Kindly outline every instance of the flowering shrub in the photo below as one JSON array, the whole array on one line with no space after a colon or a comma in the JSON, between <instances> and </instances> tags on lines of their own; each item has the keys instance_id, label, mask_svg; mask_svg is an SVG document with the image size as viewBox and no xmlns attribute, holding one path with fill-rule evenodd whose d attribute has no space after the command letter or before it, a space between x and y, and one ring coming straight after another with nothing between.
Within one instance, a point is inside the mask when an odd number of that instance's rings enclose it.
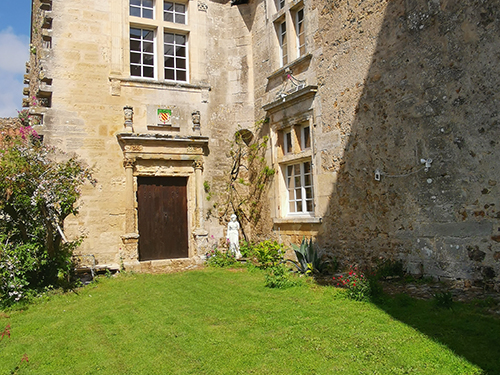
<instances>
[{"instance_id":1,"label":"flowering shrub","mask_svg":"<svg viewBox=\"0 0 500 375\"><path fill-rule=\"evenodd\" d=\"M38 139L38 135L30 127L22 127L16 131L2 132L0 136L0 304L8 304L23 299L32 291L58 285L68 281L71 268L71 253L73 248L79 244L80 239L69 241L63 236L64 220L69 214L78 214L77 200L80 195L80 188L87 181L95 183L91 176L91 170L76 159L67 156L54 148L42 144Z\"/></svg>"},{"instance_id":2,"label":"flowering shrub","mask_svg":"<svg viewBox=\"0 0 500 375\"><path fill-rule=\"evenodd\" d=\"M284 264L277 264L266 269L265 286L269 288L276 288L283 289L293 287L299 285L298 280L292 279L292 275L288 269L286 268Z\"/></svg>"},{"instance_id":3,"label":"flowering shrub","mask_svg":"<svg viewBox=\"0 0 500 375\"><path fill-rule=\"evenodd\" d=\"M215 248L206 253L206 259L207 257L206 263L208 266L221 268L225 267L229 267L235 264L236 260L234 254L228 251L222 251L215 247Z\"/></svg>"},{"instance_id":4,"label":"flowering shrub","mask_svg":"<svg viewBox=\"0 0 500 375\"><path fill-rule=\"evenodd\" d=\"M348 292L347 294L350 299L358 301L365 301L369 300L371 294L371 290L369 281L364 274L357 269L357 267L351 267L350 271L345 277L342 275L338 277L333 277L333 280L336 281L336 285L342 287L347 288Z\"/></svg>"},{"instance_id":5,"label":"flowering shrub","mask_svg":"<svg viewBox=\"0 0 500 375\"><path fill-rule=\"evenodd\" d=\"M264 269L275 266L279 263L283 261L285 251L284 249L284 245L279 243L276 241L265 240L253 246L253 254L258 262L258 266Z\"/></svg>"}]
</instances>

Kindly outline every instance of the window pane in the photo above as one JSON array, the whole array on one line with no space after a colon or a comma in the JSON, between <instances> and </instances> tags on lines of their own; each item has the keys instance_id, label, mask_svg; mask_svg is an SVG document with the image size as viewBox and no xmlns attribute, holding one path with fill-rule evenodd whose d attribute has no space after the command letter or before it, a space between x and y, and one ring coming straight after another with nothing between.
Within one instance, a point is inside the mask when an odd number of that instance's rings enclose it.
<instances>
[{"instance_id":1,"label":"window pane","mask_svg":"<svg viewBox=\"0 0 500 375\"><path fill-rule=\"evenodd\" d=\"M176 56L181 57L186 57L186 48L184 47L177 47L176 49L177 53L176 51Z\"/></svg>"},{"instance_id":2,"label":"window pane","mask_svg":"<svg viewBox=\"0 0 500 375\"><path fill-rule=\"evenodd\" d=\"M153 11L148 9L143 9L143 18L146 18L153 19Z\"/></svg>"},{"instance_id":3,"label":"window pane","mask_svg":"<svg viewBox=\"0 0 500 375\"><path fill-rule=\"evenodd\" d=\"M169 67L173 68L174 66L174 58L172 57L165 57L165 67Z\"/></svg>"},{"instance_id":4,"label":"window pane","mask_svg":"<svg viewBox=\"0 0 500 375\"><path fill-rule=\"evenodd\" d=\"M164 21L169 22L173 22L173 13L164 13Z\"/></svg>"},{"instance_id":5,"label":"window pane","mask_svg":"<svg viewBox=\"0 0 500 375\"><path fill-rule=\"evenodd\" d=\"M301 186L300 175L299 175L295 177L294 180L295 187L299 187Z\"/></svg>"},{"instance_id":6,"label":"window pane","mask_svg":"<svg viewBox=\"0 0 500 375\"><path fill-rule=\"evenodd\" d=\"M131 65L130 67L131 71L131 75L134 76L141 76L141 67L136 65Z\"/></svg>"},{"instance_id":7,"label":"window pane","mask_svg":"<svg viewBox=\"0 0 500 375\"><path fill-rule=\"evenodd\" d=\"M152 66L154 65L153 61L154 61L153 55L144 55L143 58L143 64L146 65Z\"/></svg>"},{"instance_id":8,"label":"window pane","mask_svg":"<svg viewBox=\"0 0 500 375\"><path fill-rule=\"evenodd\" d=\"M175 12L178 13L185 13L185 6L184 4L180 4L176 3L175 6Z\"/></svg>"},{"instance_id":9,"label":"window pane","mask_svg":"<svg viewBox=\"0 0 500 375\"><path fill-rule=\"evenodd\" d=\"M134 5L139 6L141 5L141 0L130 0L130 5Z\"/></svg>"},{"instance_id":10,"label":"window pane","mask_svg":"<svg viewBox=\"0 0 500 375\"><path fill-rule=\"evenodd\" d=\"M305 189L306 197L306 199L312 199L312 189L313 188L309 187Z\"/></svg>"},{"instance_id":11,"label":"window pane","mask_svg":"<svg viewBox=\"0 0 500 375\"><path fill-rule=\"evenodd\" d=\"M164 52L165 50L164 54L168 56L174 56L174 49L173 45L165 45L164 48Z\"/></svg>"},{"instance_id":12,"label":"window pane","mask_svg":"<svg viewBox=\"0 0 500 375\"><path fill-rule=\"evenodd\" d=\"M140 29L132 28L130 28L130 37L133 38L140 39L142 34Z\"/></svg>"},{"instance_id":13,"label":"window pane","mask_svg":"<svg viewBox=\"0 0 500 375\"><path fill-rule=\"evenodd\" d=\"M154 68L152 67L144 67L143 71L143 75L144 77L153 78L154 76Z\"/></svg>"},{"instance_id":14,"label":"window pane","mask_svg":"<svg viewBox=\"0 0 500 375\"><path fill-rule=\"evenodd\" d=\"M153 0L143 0L143 6L149 8L153 8Z\"/></svg>"},{"instance_id":15,"label":"window pane","mask_svg":"<svg viewBox=\"0 0 500 375\"><path fill-rule=\"evenodd\" d=\"M143 30L143 39L146 40L153 41L154 39L154 32L151 30Z\"/></svg>"},{"instance_id":16,"label":"window pane","mask_svg":"<svg viewBox=\"0 0 500 375\"><path fill-rule=\"evenodd\" d=\"M311 175L305 175L304 178L304 185L306 186L310 186L311 184Z\"/></svg>"},{"instance_id":17,"label":"window pane","mask_svg":"<svg viewBox=\"0 0 500 375\"><path fill-rule=\"evenodd\" d=\"M300 176L300 164L297 164L293 166L294 168L294 173L296 176Z\"/></svg>"},{"instance_id":18,"label":"window pane","mask_svg":"<svg viewBox=\"0 0 500 375\"><path fill-rule=\"evenodd\" d=\"M309 162L305 162L304 165L304 173L306 173L306 174L311 172L311 163Z\"/></svg>"},{"instance_id":19,"label":"window pane","mask_svg":"<svg viewBox=\"0 0 500 375\"><path fill-rule=\"evenodd\" d=\"M141 60L141 54L135 53L131 53L130 56L130 62L132 63L139 64Z\"/></svg>"},{"instance_id":20,"label":"window pane","mask_svg":"<svg viewBox=\"0 0 500 375\"><path fill-rule=\"evenodd\" d=\"M297 201L296 204L296 212L300 212L304 211L302 209L302 201Z\"/></svg>"},{"instance_id":21,"label":"window pane","mask_svg":"<svg viewBox=\"0 0 500 375\"><path fill-rule=\"evenodd\" d=\"M130 50L132 51L136 51L140 52L141 50L141 43L140 41L132 40L130 42Z\"/></svg>"},{"instance_id":22,"label":"window pane","mask_svg":"<svg viewBox=\"0 0 500 375\"><path fill-rule=\"evenodd\" d=\"M182 81L187 81L187 76L186 71L177 71L177 80Z\"/></svg>"},{"instance_id":23,"label":"window pane","mask_svg":"<svg viewBox=\"0 0 500 375\"><path fill-rule=\"evenodd\" d=\"M165 33L164 36L165 43L168 43L173 44L174 40L174 34L170 33Z\"/></svg>"},{"instance_id":24,"label":"window pane","mask_svg":"<svg viewBox=\"0 0 500 375\"><path fill-rule=\"evenodd\" d=\"M175 76L174 75L174 70L172 69L165 69L165 79L172 80L174 80Z\"/></svg>"},{"instance_id":25,"label":"window pane","mask_svg":"<svg viewBox=\"0 0 500 375\"><path fill-rule=\"evenodd\" d=\"M152 53L154 52L154 48L153 43L145 42L143 44L143 52Z\"/></svg>"},{"instance_id":26,"label":"window pane","mask_svg":"<svg viewBox=\"0 0 500 375\"><path fill-rule=\"evenodd\" d=\"M186 67L186 60L181 58L177 58L176 61L176 67L178 68L185 69Z\"/></svg>"},{"instance_id":27,"label":"window pane","mask_svg":"<svg viewBox=\"0 0 500 375\"><path fill-rule=\"evenodd\" d=\"M303 148L306 149L311 147L310 142L310 128L309 126L302 128L302 135L303 141L302 139Z\"/></svg>"},{"instance_id":28,"label":"window pane","mask_svg":"<svg viewBox=\"0 0 500 375\"><path fill-rule=\"evenodd\" d=\"M313 202L311 200L307 200L309 201L306 201L306 208L307 212L313 212Z\"/></svg>"},{"instance_id":29,"label":"window pane","mask_svg":"<svg viewBox=\"0 0 500 375\"><path fill-rule=\"evenodd\" d=\"M302 199L302 191L300 188L295 190L296 195L296 199L298 200Z\"/></svg>"},{"instance_id":30,"label":"window pane","mask_svg":"<svg viewBox=\"0 0 500 375\"><path fill-rule=\"evenodd\" d=\"M183 35L175 34L175 43L181 45L185 45L186 39L185 35Z\"/></svg>"},{"instance_id":31,"label":"window pane","mask_svg":"<svg viewBox=\"0 0 500 375\"><path fill-rule=\"evenodd\" d=\"M164 10L167 11L173 11L173 3L169 2L164 2Z\"/></svg>"},{"instance_id":32,"label":"window pane","mask_svg":"<svg viewBox=\"0 0 500 375\"><path fill-rule=\"evenodd\" d=\"M290 202L289 205L289 212L293 213L296 212L295 206L295 202Z\"/></svg>"},{"instance_id":33,"label":"window pane","mask_svg":"<svg viewBox=\"0 0 500 375\"><path fill-rule=\"evenodd\" d=\"M289 190L288 194L289 196L289 200L291 201L295 199L294 192L294 190Z\"/></svg>"},{"instance_id":34,"label":"window pane","mask_svg":"<svg viewBox=\"0 0 500 375\"><path fill-rule=\"evenodd\" d=\"M141 13L140 8L132 7L130 7L130 16L140 17L141 15Z\"/></svg>"},{"instance_id":35,"label":"window pane","mask_svg":"<svg viewBox=\"0 0 500 375\"><path fill-rule=\"evenodd\" d=\"M177 14L176 17L175 22L181 24L186 24L185 17L185 15L179 14Z\"/></svg>"}]
</instances>

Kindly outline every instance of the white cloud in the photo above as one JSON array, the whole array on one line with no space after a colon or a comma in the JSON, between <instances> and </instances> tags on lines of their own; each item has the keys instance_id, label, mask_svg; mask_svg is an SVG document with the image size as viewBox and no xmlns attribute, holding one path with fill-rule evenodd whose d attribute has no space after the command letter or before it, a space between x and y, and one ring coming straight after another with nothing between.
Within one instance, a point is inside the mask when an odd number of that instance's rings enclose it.
<instances>
[{"instance_id":1,"label":"white cloud","mask_svg":"<svg viewBox=\"0 0 500 375\"><path fill-rule=\"evenodd\" d=\"M12 28L8 28L0 32L0 117L13 117L17 116L17 109L21 109L22 102L23 76L25 69L25 63L29 57L29 37L14 34Z\"/></svg>"},{"instance_id":2,"label":"white cloud","mask_svg":"<svg viewBox=\"0 0 500 375\"><path fill-rule=\"evenodd\" d=\"M14 34L12 28L9 27L5 30L0 31L0 71L22 74L25 69L25 63L29 57L29 40L26 36Z\"/></svg>"}]
</instances>

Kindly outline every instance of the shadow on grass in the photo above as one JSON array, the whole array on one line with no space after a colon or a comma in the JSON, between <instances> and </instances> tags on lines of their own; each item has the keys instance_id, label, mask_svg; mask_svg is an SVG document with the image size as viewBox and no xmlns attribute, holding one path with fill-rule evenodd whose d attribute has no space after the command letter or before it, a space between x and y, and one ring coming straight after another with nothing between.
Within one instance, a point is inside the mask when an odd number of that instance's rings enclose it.
<instances>
[{"instance_id":1,"label":"shadow on grass","mask_svg":"<svg viewBox=\"0 0 500 375\"><path fill-rule=\"evenodd\" d=\"M438 307L434 301L412 299L407 295L402 294L391 297L385 296L375 301L377 306L396 319L412 327L438 342L445 345L455 353L481 368L488 374L500 374L500 319L483 313L481 309L471 304L454 303L451 309Z\"/></svg>"}]
</instances>

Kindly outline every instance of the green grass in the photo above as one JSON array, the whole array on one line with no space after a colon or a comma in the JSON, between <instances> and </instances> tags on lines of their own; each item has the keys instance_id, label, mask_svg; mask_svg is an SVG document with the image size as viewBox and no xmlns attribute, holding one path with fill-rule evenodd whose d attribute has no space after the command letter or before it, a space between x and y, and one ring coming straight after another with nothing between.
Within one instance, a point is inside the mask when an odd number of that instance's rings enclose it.
<instances>
[{"instance_id":1,"label":"green grass","mask_svg":"<svg viewBox=\"0 0 500 375\"><path fill-rule=\"evenodd\" d=\"M54 296L23 311L11 311L0 314L0 332L10 323L11 338L5 337L0 343L0 374L68 374L338 374L499 374L500 364L500 321L460 306L453 310L437 309L430 303L405 299L385 299L378 305L344 300L336 288L305 285L284 290L264 288L264 273L256 272L207 269L167 275L130 274L112 278L102 278L98 283L67 294ZM20 362L26 352L30 362Z\"/></svg>"}]
</instances>

